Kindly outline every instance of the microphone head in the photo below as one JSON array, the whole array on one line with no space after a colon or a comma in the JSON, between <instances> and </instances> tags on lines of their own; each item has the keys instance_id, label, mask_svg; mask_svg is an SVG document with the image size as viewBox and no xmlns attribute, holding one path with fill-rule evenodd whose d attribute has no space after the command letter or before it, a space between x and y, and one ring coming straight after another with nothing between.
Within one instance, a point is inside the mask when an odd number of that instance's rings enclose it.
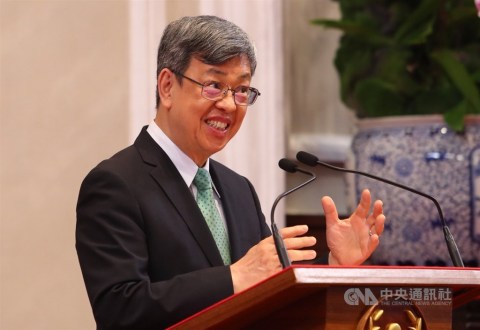
<instances>
[{"instance_id":1,"label":"microphone head","mask_svg":"<svg viewBox=\"0 0 480 330\"><path fill-rule=\"evenodd\" d=\"M297 166L293 162L286 158L281 158L278 164L281 169L290 173L295 173L297 170Z\"/></svg>"},{"instance_id":2,"label":"microphone head","mask_svg":"<svg viewBox=\"0 0 480 330\"><path fill-rule=\"evenodd\" d=\"M315 155L308 153L304 151L299 151L296 156L297 160L307 165L312 166L316 166L319 159Z\"/></svg>"}]
</instances>

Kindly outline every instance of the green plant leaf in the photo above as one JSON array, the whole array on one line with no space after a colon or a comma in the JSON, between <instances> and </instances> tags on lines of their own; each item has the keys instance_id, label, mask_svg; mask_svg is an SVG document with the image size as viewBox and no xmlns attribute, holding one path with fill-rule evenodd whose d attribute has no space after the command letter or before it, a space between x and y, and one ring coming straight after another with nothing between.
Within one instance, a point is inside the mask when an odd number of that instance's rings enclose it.
<instances>
[{"instance_id":1,"label":"green plant leaf","mask_svg":"<svg viewBox=\"0 0 480 330\"><path fill-rule=\"evenodd\" d=\"M416 114L444 114L448 112L458 104L463 98L459 92L452 84L444 85L440 84L440 85L427 90L423 89L418 93L415 96L406 110L407 113Z\"/></svg>"},{"instance_id":2,"label":"green plant leaf","mask_svg":"<svg viewBox=\"0 0 480 330\"><path fill-rule=\"evenodd\" d=\"M471 0L339 0L342 20L313 20L314 24L343 31L341 42L335 58L335 65L340 77L342 101L360 117L440 113L444 115L448 124L457 130L461 130L463 115L471 113L480 113L480 24L475 7Z\"/></svg>"},{"instance_id":3,"label":"green plant leaf","mask_svg":"<svg viewBox=\"0 0 480 330\"><path fill-rule=\"evenodd\" d=\"M360 23L346 20L335 20L319 19L315 19L310 22L315 25L320 25L327 28L332 28L340 30L352 37L358 38L364 42L374 45L388 45L392 43L390 39L385 37L376 31L366 27L361 24Z\"/></svg>"},{"instance_id":4,"label":"green plant leaf","mask_svg":"<svg viewBox=\"0 0 480 330\"><path fill-rule=\"evenodd\" d=\"M375 72L376 76L394 86L398 93L404 95L415 95L420 87L418 83L413 79L408 71L409 60L412 56L412 52L404 48L395 48L391 47L377 51L375 58Z\"/></svg>"},{"instance_id":5,"label":"green plant leaf","mask_svg":"<svg viewBox=\"0 0 480 330\"><path fill-rule=\"evenodd\" d=\"M354 93L360 107L359 112L359 117L374 117L394 115L404 115L403 111L404 107L404 100L396 91L395 87L377 78L371 78L363 80L357 84Z\"/></svg>"},{"instance_id":6,"label":"green plant leaf","mask_svg":"<svg viewBox=\"0 0 480 330\"><path fill-rule=\"evenodd\" d=\"M453 8L448 13L450 18L450 22L451 26L456 27L461 27L459 26L465 22L472 21L473 19L478 21L478 17L475 9L473 5L469 4L471 5L466 5Z\"/></svg>"},{"instance_id":7,"label":"green plant leaf","mask_svg":"<svg viewBox=\"0 0 480 330\"><path fill-rule=\"evenodd\" d=\"M465 116L468 112L468 104L466 100L462 100L458 105L451 110L445 113L444 115L444 119L448 126L455 130L455 131L459 132L463 131L464 127L464 118Z\"/></svg>"},{"instance_id":8,"label":"green plant leaf","mask_svg":"<svg viewBox=\"0 0 480 330\"><path fill-rule=\"evenodd\" d=\"M343 46L338 49L335 60L335 65L339 74L341 98L346 105L352 108L356 108L356 101L352 97L354 85L357 80L358 79L366 74L371 70L372 60L372 51L364 45L362 48L357 42L345 40L348 38L342 38L341 42ZM351 57L353 51L356 55Z\"/></svg>"},{"instance_id":9,"label":"green plant leaf","mask_svg":"<svg viewBox=\"0 0 480 330\"><path fill-rule=\"evenodd\" d=\"M400 43L405 44L413 44L424 43L433 30L433 25L435 21L438 8L439 1L435 0L425 0L420 2L418 7L398 29L395 34L395 40Z\"/></svg>"},{"instance_id":10,"label":"green plant leaf","mask_svg":"<svg viewBox=\"0 0 480 330\"><path fill-rule=\"evenodd\" d=\"M474 81L467 71L464 65L455 57L454 53L449 50L439 50L441 51L436 51L431 54L431 58L439 64L445 71L448 76L461 93L471 104L475 113L480 113L480 93Z\"/></svg>"}]
</instances>

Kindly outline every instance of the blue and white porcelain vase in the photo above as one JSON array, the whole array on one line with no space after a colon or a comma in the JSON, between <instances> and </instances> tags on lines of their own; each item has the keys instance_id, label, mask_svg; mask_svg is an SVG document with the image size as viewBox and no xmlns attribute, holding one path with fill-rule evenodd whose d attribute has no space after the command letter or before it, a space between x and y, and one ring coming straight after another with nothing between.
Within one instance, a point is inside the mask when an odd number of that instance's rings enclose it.
<instances>
[{"instance_id":1,"label":"blue and white porcelain vase","mask_svg":"<svg viewBox=\"0 0 480 330\"><path fill-rule=\"evenodd\" d=\"M460 134L448 128L440 115L423 116L393 117L359 120L358 131L352 142L352 148L354 167L358 170L386 178L421 191L437 199L443 211L444 217L454 237L466 265L480 266L480 117L474 116L466 118L465 132ZM409 265L452 265L443 234L441 221L434 203L428 199L372 179L355 175L353 185L357 201L362 189L370 188L374 199L382 199L387 220L384 233L379 247L371 257L372 264Z\"/></svg>"}]
</instances>

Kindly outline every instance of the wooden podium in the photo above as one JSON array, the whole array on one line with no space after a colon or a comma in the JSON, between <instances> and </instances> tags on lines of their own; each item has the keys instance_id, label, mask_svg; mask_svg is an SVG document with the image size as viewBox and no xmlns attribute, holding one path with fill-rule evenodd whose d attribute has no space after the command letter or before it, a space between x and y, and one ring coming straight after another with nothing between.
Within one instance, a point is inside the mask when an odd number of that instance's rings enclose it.
<instances>
[{"instance_id":1,"label":"wooden podium","mask_svg":"<svg viewBox=\"0 0 480 330\"><path fill-rule=\"evenodd\" d=\"M424 329L451 329L453 309L471 300L480 299L480 268L379 267L292 266L240 293L232 296L210 307L175 325L170 329L339 329L343 330Z\"/></svg>"}]
</instances>

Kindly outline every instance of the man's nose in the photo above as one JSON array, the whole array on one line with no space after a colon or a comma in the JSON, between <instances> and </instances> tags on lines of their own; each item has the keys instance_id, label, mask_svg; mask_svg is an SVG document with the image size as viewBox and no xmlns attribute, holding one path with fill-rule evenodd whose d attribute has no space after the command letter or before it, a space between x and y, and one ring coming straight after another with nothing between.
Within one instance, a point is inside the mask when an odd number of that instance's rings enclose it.
<instances>
[{"instance_id":1,"label":"man's nose","mask_svg":"<svg viewBox=\"0 0 480 330\"><path fill-rule=\"evenodd\" d=\"M222 109L227 112L231 112L236 110L237 106L234 99L234 95L232 91L231 90L227 90L226 94L224 96L221 100L217 101L216 104L217 107Z\"/></svg>"}]
</instances>

